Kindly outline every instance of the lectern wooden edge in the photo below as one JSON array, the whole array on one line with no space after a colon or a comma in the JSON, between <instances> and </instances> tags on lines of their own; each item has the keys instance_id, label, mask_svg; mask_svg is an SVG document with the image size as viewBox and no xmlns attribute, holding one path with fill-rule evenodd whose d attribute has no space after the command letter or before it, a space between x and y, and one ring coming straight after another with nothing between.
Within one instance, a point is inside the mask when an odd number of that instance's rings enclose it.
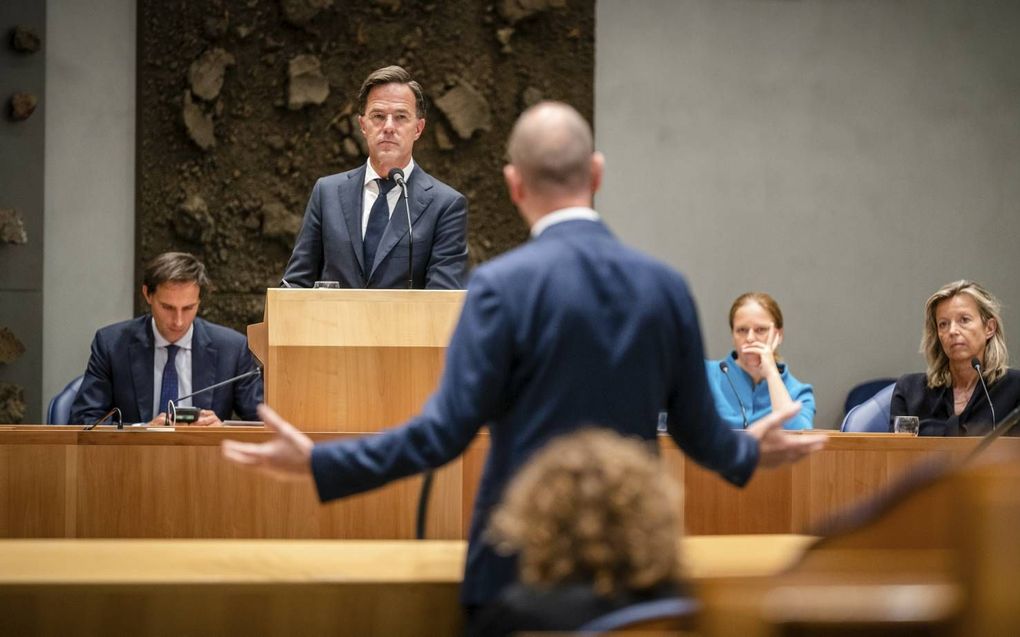
<instances>
[{"instance_id":1,"label":"lectern wooden edge","mask_svg":"<svg viewBox=\"0 0 1020 637\"><path fill-rule=\"evenodd\" d=\"M269 289L266 296L265 321L248 326L249 348L265 368L265 401L279 413L304 431L372 432L396 424L417 413L439 382L447 345L459 315L465 295L464 291L292 289Z\"/></svg>"}]
</instances>

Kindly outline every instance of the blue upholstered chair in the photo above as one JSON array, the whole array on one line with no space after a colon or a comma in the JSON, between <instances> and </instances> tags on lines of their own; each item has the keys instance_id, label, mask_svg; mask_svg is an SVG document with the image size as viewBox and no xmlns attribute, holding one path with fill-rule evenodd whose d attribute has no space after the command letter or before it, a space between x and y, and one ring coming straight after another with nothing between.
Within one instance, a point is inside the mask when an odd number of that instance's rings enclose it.
<instances>
[{"instance_id":1,"label":"blue upholstered chair","mask_svg":"<svg viewBox=\"0 0 1020 637\"><path fill-rule=\"evenodd\" d=\"M887 385L873 396L850 410L847 414L841 426L840 431L847 432L889 432L889 427L891 400L895 384L894 382Z\"/></svg>"},{"instance_id":2,"label":"blue upholstered chair","mask_svg":"<svg viewBox=\"0 0 1020 637\"><path fill-rule=\"evenodd\" d=\"M897 379L893 378L877 378L858 384L849 391L845 400L844 409L844 415L848 414L853 408L870 398L890 384L894 384Z\"/></svg>"},{"instance_id":3,"label":"blue upholstered chair","mask_svg":"<svg viewBox=\"0 0 1020 637\"><path fill-rule=\"evenodd\" d=\"M68 424L71 408L83 380L83 375L73 380L50 401L47 414L47 424L60 425Z\"/></svg>"},{"instance_id":4,"label":"blue upholstered chair","mask_svg":"<svg viewBox=\"0 0 1020 637\"><path fill-rule=\"evenodd\" d=\"M577 632L586 635L598 635L614 631L629 630L688 630L692 628L694 620L700 608L700 604L696 600L676 597L660 599L634 604L612 612L595 619L580 627Z\"/></svg>"}]
</instances>

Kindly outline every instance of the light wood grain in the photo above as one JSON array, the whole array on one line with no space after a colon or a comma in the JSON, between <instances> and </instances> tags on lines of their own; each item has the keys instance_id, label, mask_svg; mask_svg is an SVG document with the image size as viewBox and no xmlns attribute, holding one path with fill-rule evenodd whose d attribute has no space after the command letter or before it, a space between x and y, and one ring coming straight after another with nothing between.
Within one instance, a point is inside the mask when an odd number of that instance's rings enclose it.
<instances>
[{"instance_id":1,"label":"light wood grain","mask_svg":"<svg viewBox=\"0 0 1020 637\"><path fill-rule=\"evenodd\" d=\"M0 612L5 619L0 634L62 635L67 634L219 634L452 635L460 632L462 613L457 597L464 566L464 542L233 541L56 541L0 540ZM680 541L688 575L699 589L719 579L768 578L795 563L810 538L758 536L747 538L692 538Z\"/></svg>"},{"instance_id":2,"label":"light wood grain","mask_svg":"<svg viewBox=\"0 0 1020 637\"><path fill-rule=\"evenodd\" d=\"M310 484L282 484L227 464L220 457L219 446L225 438L257 442L269 439L262 428L179 428L174 432L98 429L86 432L77 427L18 426L0 430L0 496L6 504L0 512L0 537L328 538L411 539L421 477L399 481L379 490L326 505L319 504ZM883 489L920 461L962 456L977 440L831 435L828 448L796 466L758 473L743 491L686 459L669 437L660 438L664 469L685 486L684 526L690 535L754 533L812 533L819 523ZM490 437L483 431L460 458L438 471L430 500L427 530L429 538L467 538L478 484L489 449ZM308 434L317 442L361 435L356 433L318 432ZM931 509L915 512L933 525L940 523ZM995 446L1020 449L1020 440L1003 438Z\"/></svg>"},{"instance_id":3,"label":"light wood grain","mask_svg":"<svg viewBox=\"0 0 1020 637\"><path fill-rule=\"evenodd\" d=\"M272 289L267 292L265 324L250 325L251 346L265 362L265 402L303 431L376 431L399 424L418 412L437 386L444 364L445 349L463 304L464 291L385 290Z\"/></svg>"}]
</instances>

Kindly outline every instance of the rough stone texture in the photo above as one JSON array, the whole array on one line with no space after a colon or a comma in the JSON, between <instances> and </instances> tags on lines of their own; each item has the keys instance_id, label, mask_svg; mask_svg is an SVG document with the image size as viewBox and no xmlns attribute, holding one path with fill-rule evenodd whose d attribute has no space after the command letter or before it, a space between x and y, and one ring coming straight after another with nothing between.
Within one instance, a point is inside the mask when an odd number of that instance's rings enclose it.
<instances>
[{"instance_id":1,"label":"rough stone texture","mask_svg":"<svg viewBox=\"0 0 1020 637\"><path fill-rule=\"evenodd\" d=\"M193 101L190 91L185 91L183 101L182 114L183 120L187 133L191 140L203 150L209 150L216 145L213 120L211 116L205 113L200 106Z\"/></svg>"},{"instance_id":2,"label":"rough stone texture","mask_svg":"<svg viewBox=\"0 0 1020 637\"><path fill-rule=\"evenodd\" d=\"M590 120L593 106L594 52L594 0L540 3L523 19L518 12L501 13L500 2L416 2L388 0L356 2L220 0L178 3L142 0L138 4L139 49L137 269L151 256L170 249L194 251L206 264L216 289L203 303L203 316L239 329L262 318L265 287L278 284L294 242L286 238L305 207L316 178L357 167L368 155L353 106L361 83L368 72L388 64L402 63L423 86L429 104L425 131L415 146L414 160L428 172L464 193L469 202L469 250L473 265L494 257L526 240L527 231L507 197L500 172L510 127L524 106L524 91L574 104ZM329 91L321 105L289 110L289 62L299 56L316 56ZM461 86L466 81L489 107L488 131L469 118L473 133L465 140L436 100ZM220 47L235 59L212 103L191 94L190 65L206 52ZM186 224L180 207L194 192L201 195L212 223ZM508 28L513 50L507 54L497 32ZM182 124L182 107L191 101L190 123ZM208 238L200 242L184 237L204 232Z\"/></svg>"},{"instance_id":3,"label":"rough stone texture","mask_svg":"<svg viewBox=\"0 0 1020 637\"><path fill-rule=\"evenodd\" d=\"M329 97L329 81L321 72L321 62L318 57L311 55L300 55L290 59L288 67L288 109L297 110L310 105L321 105Z\"/></svg>"},{"instance_id":4,"label":"rough stone texture","mask_svg":"<svg viewBox=\"0 0 1020 637\"><path fill-rule=\"evenodd\" d=\"M274 201L264 204L262 210L263 216L262 233L265 238L282 240L285 246L292 247L301 225L302 217L298 215L290 213L283 204Z\"/></svg>"},{"instance_id":5,"label":"rough stone texture","mask_svg":"<svg viewBox=\"0 0 1020 637\"><path fill-rule=\"evenodd\" d=\"M27 244L28 239L23 220L18 212L13 209L0 209L0 243L19 245Z\"/></svg>"},{"instance_id":6,"label":"rough stone texture","mask_svg":"<svg viewBox=\"0 0 1020 637\"><path fill-rule=\"evenodd\" d=\"M457 134L463 139L470 139L474 132L479 130L486 131L491 130L491 110L488 102L484 96L467 82L460 81L456 86L436 100L436 104L446 117Z\"/></svg>"},{"instance_id":7,"label":"rough stone texture","mask_svg":"<svg viewBox=\"0 0 1020 637\"><path fill-rule=\"evenodd\" d=\"M521 99L521 106L523 110L539 102L543 99L543 95L541 91L533 87L528 87L522 92Z\"/></svg>"},{"instance_id":8,"label":"rough stone texture","mask_svg":"<svg viewBox=\"0 0 1020 637\"><path fill-rule=\"evenodd\" d=\"M25 347L12 331L6 327L0 327L0 364L10 364L22 356L25 351Z\"/></svg>"},{"instance_id":9,"label":"rough stone texture","mask_svg":"<svg viewBox=\"0 0 1020 637\"><path fill-rule=\"evenodd\" d=\"M193 95L207 101L212 101L217 98L223 85L226 68L235 64L235 59L231 54L220 48L216 48L207 51L191 64L189 71L189 81Z\"/></svg>"},{"instance_id":10,"label":"rough stone texture","mask_svg":"<svg viewBox=\"0 0 1020 637\"><path fill-rule=\"evenodd\" d=\"M188 241L204 243L213 238L215 231L215 222L203 197L196 193L187 194L184 200L178 207L179 214L174 218L174 229L177 236Z\"/></svg>"},{"instance_id":11,"label":"rough stone texture","mask_svg":"<svg viewBox=\"0 0 1020 637\"><path fill-rule=\"evenodd\" d=\"M37 97L33 94L28 92L19 92L12 95L10 102L10 118L16 121L22 121L28 119L33 113L37 105L38 101Z\"/></svg>"},{"instance_id":12,"label":"rough stone texture","mask_svg":"<svg viewBox=\"0 0 1020 637\"><path fill-rule=\"evenodd\" d=\"M333 0L280 0L280 5L286 21L295 26L302 27L307 26L322 10L330 8L333 4Z\"/></svg>"},{"instance_id":13,"label":"rough stone texture","mask_svg":"<svg viewBox=\"0 0 1020 637\"><path fill-rule=\"evenodd\" d=\"M439 122L437 122L434 126L437 147L443 151L448 151L453 150L455 146L451 139L450 134L445 125Z\"/></svg>"},{"instance_id":14,"label":"rough stone texture","mask_svg":"<svg viewBox=\"0 0 1020 637\"><path fill-rule=\"evenodd\" d=\"M550 9L561 9L567 6L566 0L501 0L499 6L500 15L511 23L515 23L519 21Z\"/></svg>"},{"instance_id":15,"label":"rough stone texture","mask_svg":"<svg viewBox=\"0 0 1020 637\"><path fill-rule=\"evenodd\" d=\"M41 47L41 39L35 30L30 27L19 25L12 30L11 39L11 45L14 50L20 53L30 54L39 51Z\"/></svg>"},{"instance_id":16,"label":"rough stone texture","mask_svg":"<svg viewBox=\"0 0 1020 637\"><path fill-rule=\"evenodd\" d=\"M26 408L23 389L20 385L4 382L0 382L0 422L4 423L15 424L21 423L25 416Z\"/></svg>"}]
</instances>

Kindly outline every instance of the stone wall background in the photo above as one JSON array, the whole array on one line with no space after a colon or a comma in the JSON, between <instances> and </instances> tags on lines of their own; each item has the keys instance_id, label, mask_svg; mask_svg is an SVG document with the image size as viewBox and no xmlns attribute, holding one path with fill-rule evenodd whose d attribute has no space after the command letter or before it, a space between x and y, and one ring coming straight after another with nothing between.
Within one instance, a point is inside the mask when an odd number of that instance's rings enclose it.
<instances>
[{"instance_id":1,"label":"stone wall background","mask_svg":"<svg viewBox=\"0 0 1020 637\"><path fill-rule=\"evenodd\" d=\"M216 291L202 303L205 317L239 329L262 318L265 287L277 285L293 245L311 188L318 177L353 168L367 159L356 121L356 93L367 73L394 62L407 68L425 88L428 104L426 129L415 148L415 160L431 173L465 194L469 201L469 247L473 265L516 246L526 238L526 230L506 196L501 174L505 142L515 118L527 105L544 98L569 101L591 120L593 108L594 54L594 0L516 0L448 2L293 0L231 0L203 3L139 1L138 115L136 280L147 258L170 249L192 251L207 263ZM138 295L135 309L145 310Z\"/></svg>"},{"instance_id":2,"label":"stone wall background","mask_svg":"<svg viewBox=\"0 0 1020 637\"><path fill-rule=\"evenodd\" d=\"M45 139L44 111L46 52L45 44L46 4L40 1L16 0L0 3L0 161L0 423L42 423L42 333L38 327L42 322L44 185L43 174Z\"/></svg>"}]
</instances>

